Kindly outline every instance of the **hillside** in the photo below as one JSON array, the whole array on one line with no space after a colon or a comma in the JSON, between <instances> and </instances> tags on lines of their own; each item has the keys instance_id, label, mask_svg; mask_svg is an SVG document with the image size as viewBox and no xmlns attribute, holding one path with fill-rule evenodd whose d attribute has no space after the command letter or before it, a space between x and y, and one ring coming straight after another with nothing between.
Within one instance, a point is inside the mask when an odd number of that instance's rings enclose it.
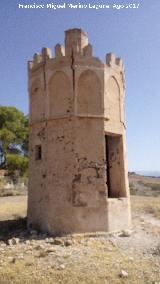
<instances>
[{"instance_id":1,"label":"hillside","mask_svg":"<svg viewBox=\"0 0 160 284\"><path fill-rule=\"evenodd\" d=\"M130 190L132 195L149 196L160 196L160 177L155 177L138 175L134 173L129 173L129 180Z\"/></svg>"}]
</instances>

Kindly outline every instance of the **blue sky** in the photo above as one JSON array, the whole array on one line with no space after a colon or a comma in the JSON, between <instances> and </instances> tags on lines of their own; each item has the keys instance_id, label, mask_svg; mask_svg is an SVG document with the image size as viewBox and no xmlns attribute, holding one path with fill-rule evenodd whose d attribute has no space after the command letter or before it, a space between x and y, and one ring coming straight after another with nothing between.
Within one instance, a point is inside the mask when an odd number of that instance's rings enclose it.
<instances>
[{"instance_id":1,"label":"blue sky","mask_svg":"<svg viewBox=\"0 0 160 284\"><path fill-rule=\"evenodd\" d=\"M94 50L94 55L104 60L107 52L113 52L122 58L125 64L126 74L126 105L127 137L129 170L152 170L160 171L160 90L159 86L160 76L160 0L136 0L132 2L127 0L103 1L102 0L96 1L57 1L37 0L33 1L27 0L1 0L0 3L0 75L0 105L13 105L22 110L23 112L28 113L27 74L27 60L31 59L35 52L40 52L42 47L49 47L53 49L57 43L63 43L64 37L64 30L75 27L83 29L87 31L90 42L93 46ZM101 9L97 10L93 9L61 9L57 10L37 9L19 9L17 4L44 4L49 3L60 4L64 3L111 4L124 4L131 3L140 4L138 9Z\"/></svg>"}]
</instances>

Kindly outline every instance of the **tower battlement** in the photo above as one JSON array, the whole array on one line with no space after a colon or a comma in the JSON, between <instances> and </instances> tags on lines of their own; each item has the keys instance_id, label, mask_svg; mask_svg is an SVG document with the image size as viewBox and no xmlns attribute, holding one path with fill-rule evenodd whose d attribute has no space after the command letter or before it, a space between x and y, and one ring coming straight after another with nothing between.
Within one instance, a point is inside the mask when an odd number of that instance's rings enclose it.
<instances>
[{"instance_id":1,"label":"tower battlement","mask_svg":"<svg viewBox=\"0 0 160 284\"><path fill-rule=\"evenodd\" d=\"M106 55L106 63L108 67L111 67L117 69L119 71L123 71L124 73L124 66L123 62L121 58L117 57L116 56L114 53L109 53L107 54Z\"/></svg>"},{"instance_id":2,"label":"tower battlement","mask_svg":"<svg viewBox=\"0 0 160 284\"><path fill-rule=\"evenodd\" d=\"M29 62L28 67L29 65L29 70L36 68L47 61L48 60L56 58L57 59L62 59L62 57L82 57L86 58L87 57L89 58L93 56L92 45L89 43L87 33L85 32L81 29L70 29L66 31L65 32L65 45L62 45L58 43L55 47L55 56L52 56L52 50L49 48L43 47L41 53L35 53L32 60L30 61ZM121 58L117 58L114 53L108 53L106 56L106 65L109 67L115 68L116 70L124 72L124 66L123 62Z\"/></svg>"}]
</instances>

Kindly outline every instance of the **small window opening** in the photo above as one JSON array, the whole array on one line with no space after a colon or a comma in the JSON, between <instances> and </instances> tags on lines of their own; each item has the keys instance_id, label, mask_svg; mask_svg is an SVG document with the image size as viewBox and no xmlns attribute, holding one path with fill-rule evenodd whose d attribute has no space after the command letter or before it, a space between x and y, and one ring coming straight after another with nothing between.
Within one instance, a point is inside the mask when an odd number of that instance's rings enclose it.
<instances>
[{"instance_id":1,"label":"small window opening","mask_svg":"<svg viewBox=\"0 0 160 284\"><path fill-rule=\"evenodd\" d=\"M36 145L35 148L35 160L41 160L42 158L42 152L41 145Z\"/></svg>"}]
</instances>

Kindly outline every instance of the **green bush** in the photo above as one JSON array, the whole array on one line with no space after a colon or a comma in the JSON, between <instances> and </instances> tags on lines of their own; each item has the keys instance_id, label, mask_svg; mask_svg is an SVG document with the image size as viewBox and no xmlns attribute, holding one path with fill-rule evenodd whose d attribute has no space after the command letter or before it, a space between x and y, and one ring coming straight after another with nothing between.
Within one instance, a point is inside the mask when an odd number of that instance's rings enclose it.
<instances>
[{"instance_id":1,"label":"green bush","mask_svg":"<svg viewBox=\"0 0 160 284\"><path fill-rule=\"evenodd\" d=\"M8 106L1 106L0 104L0 139L2 146L6 153L9 153L10 151L11 150L17 146L19 146L23 152L27 155L28 149L28 116L25 116L21 111L14 107Z\"/></svg>"},{"instance_id":2,"label":"green bush","mask_svg":"<svg viewBox=\"0 0 160 284\"><path fill-rule=\"evenodd\" d=\"M25 176L27 175L28 165L28 157L23 156L15 154L7 154L6 158L7 162L7 169L9 174L13 176L15 176L15 174L21 176Z\"/></svg>"}]
</instances>

